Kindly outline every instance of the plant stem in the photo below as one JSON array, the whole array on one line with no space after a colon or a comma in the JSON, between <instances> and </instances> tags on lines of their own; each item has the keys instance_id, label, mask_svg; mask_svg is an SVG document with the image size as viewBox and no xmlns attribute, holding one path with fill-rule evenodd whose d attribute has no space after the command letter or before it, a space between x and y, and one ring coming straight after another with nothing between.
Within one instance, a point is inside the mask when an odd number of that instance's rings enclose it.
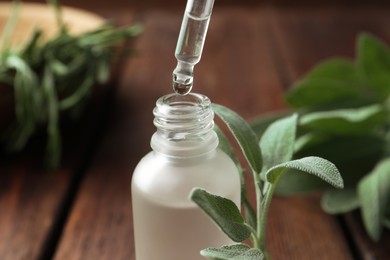
<instances>
[{"instance_id":1,"label":"plant stem","mask_svg":"<svg viewBox=\"0 0 390 260\"><path fill-rule=\"evenodd\" d=\"M254 181L256 196L256 201L257 219L256 224L257 222L256 232L257 236L254 242L253 243L255 248L261 249L261 242L260 238L261 230L261 214L263 210L262 208L263 194L262 187L262 183L260 177L260 175L253 171Z\"/></svg>"},{"instance_id":2,"label":"plant stem","mask_svg":"<svg viewBox=\"0 0 390 260\"><path fill-rule=\"evenodd\" d=\"M258 214L259 220L257 233L258 231L258 241L257 243L259 247L258 248L264 253L265 259L270 259L266 246L266 229L268 214L269 209L273 194L276 186L277 181L273 184L267 182L265 185L265 195L262 202L261 203L261 208L262 214Z\"/></svg>"}]
</instances>

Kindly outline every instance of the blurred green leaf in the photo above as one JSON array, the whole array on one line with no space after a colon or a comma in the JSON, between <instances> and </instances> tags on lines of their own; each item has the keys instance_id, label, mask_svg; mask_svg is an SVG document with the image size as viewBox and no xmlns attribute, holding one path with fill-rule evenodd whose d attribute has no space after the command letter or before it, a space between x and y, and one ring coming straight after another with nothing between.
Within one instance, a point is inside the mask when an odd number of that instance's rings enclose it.
<instances>
[{"instance_id":1,"label":"blurred green leaf","mask_svg":"<svg viewBox=\"0 0 390 260\"><path fill-rule=\"evenodd\" d=\"M299 122L300 126L313 130L333 134L337 134L352 135L366 133L385 123L388 116L387 112L382 105L376 104L374 105L351 109L340 109L328 111L313 112L302 116Z\"/></svg>"},{"instance_id":2,"label":"blurred green leaf","mask_svg":"<svg viewBox=\"0 0 390 260\"><path fill-rule=\"evenodd\" d=\"M194 188L190 194L191 200L195 202L207 215L211 217L214 221L229 238L236 242L242 242L250 236L251 232L250 228L245 225L245 221L238 208L234 202L228 199L215 195L211 194L204 190L198 188Z\"/></svg>"},{"instance_id":3,"label":"blurred green leaf","mask_svg":"<svg viewBox=\"0 0 390 260\"><path fill-rule=\"evenodd\" d=\"M368 86L366 95L371 95L375 97L378 101L382 101L388 98L390 91L390 51L388 47L380 40L372 35L367 33L362 33L364 34L360 34L358 41L357 66L359 73L364 79Z\"/></svg>"},{"instance_id":4,"label":"blurred green leaf","mask_svg":"<svg viewBox=\"0 0 390 260\"><path fill-rule=\"evenodd\" d=\"M304 79L294 84L287 94L285 96L287 103L291 106L297 108L305 107L306 108L316 107L331 103L339 102L341 100L355 98L359 97L361 89L360 87L361 83L356 71L355 66L351 60L335 58L319 64L307 74L306 74Z\"/></svg>"},{"instance_id":5,"label":"blurred green leaf","mask_svg":"<svg viewBox=\"0 0 390 260\"><path fill-rule=\"evenodd\" d=\"M347 135L345 136L330 136L321 142L304 147L294 155L295 158L299 158L307 156L316 156L324 158L334 163L343 175L343 178L346 186L355 186L359 179L373 169L380 157L384 154L386 143L384 139L380 136L363 135L361 136L351 136ZM288 182L290 178L296 178L292 175L287 175L280 182ZM306 178L303 175L302 178Z\"/></svg>"},{"instance_id":6,"label":"blurred green leaf","mask_svg":"<svg viewBox=\"0 0 390 260\"><path fill-rule=\"evenodd\" d=\"M257 117L256 117L250 121L250 125L253 130L258 137L261 137L269 125L275 121L282 118L290 115L294 113L288 110L281 110L283 111L270 112Z\"/></svg>"},{"instance_id":7,"label":"blurred green leaf","mask_svg":"<svg viewBox=\"0 0 390 260\"><path fill-rule=\"evenodd\" d=\"M390 200L390 157L380 162L372 172L361 180L358 186L358 194L361 205L363 220L364 224L369 235L374 241L379 241L382 230L382 226L386 215L386 208L389 204Z\"/></svg>"},{"instance_id":8,"label":"blurred green leaf","mask_svg":"<svg viewBox=\"0 0 390 260\"><path fill-rule=\"evenodd\" d=\"M356 189L352 188L350 189L330 189L326 191L322 197L321 204L324 211L331 214L336 214L345 213L357 209L360 205L358 195Z\"/></svg>"}]
</instances>

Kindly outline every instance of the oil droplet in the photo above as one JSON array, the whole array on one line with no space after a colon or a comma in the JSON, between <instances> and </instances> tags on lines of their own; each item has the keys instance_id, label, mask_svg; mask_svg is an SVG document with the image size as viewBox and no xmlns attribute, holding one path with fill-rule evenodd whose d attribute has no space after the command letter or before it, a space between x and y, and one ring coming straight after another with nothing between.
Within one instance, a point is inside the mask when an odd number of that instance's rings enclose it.
<instances>
[{"instance_id":1,"label":"oil droplet","mask_svg":"<svg viewBox=\"0 0 390 260\"><path fill-rule=\"evenodd\" d=\"M190 93L191 90L193 85L193 81L192 77L186 77L185 80L181 79L179 79L177 75L174 74L173 77L173 88L176 93L180 95L185 95L189 93Z\"/></svg>"},{"instance_id":2,"label":"oil droplet","mask_svg":"<svg viewBox=\"0 0 390 260\"><path fill-rule=\"evenodd\" d=\"M173 82L173 86L174 90L177 94L183 95L187 95L186 94L190 93L190 92L192 88L192 82L187 84L183 84L178 82Z\"/></svg>"}]
</instances>

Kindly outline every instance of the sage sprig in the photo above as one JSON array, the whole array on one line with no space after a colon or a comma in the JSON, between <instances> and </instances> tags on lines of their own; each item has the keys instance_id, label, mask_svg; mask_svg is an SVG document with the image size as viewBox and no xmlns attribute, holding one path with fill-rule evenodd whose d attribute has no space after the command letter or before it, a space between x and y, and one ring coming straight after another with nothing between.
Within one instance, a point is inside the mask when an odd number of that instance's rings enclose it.
<instances>
[{"instance_id":1,"label":"sage sprig","mask_svg":"<svg viewBox=\"0 0 390 260\"><path fill-rule=\"evenodd\" d=\"M47 164L51 169L56 167L60 164L61 148L60 117L66 113L72 117L78 116L86 101L93 91L93 86L107 82L109 78L111 65L116 52L115 48L119 42L137 36L141 30L140 25L133 25L117 28L107 23L91 31L78 35L71 34L62 20L60 4L55 0L49 1L56 15L58 32L55 37L47 41L42 40L44 33L40 28L36 28L27 42L20 48L15 48L8 43L11 36L12 28L17 22L17 8L20 1L15 1L14 10L1 38L3 48L0 54L0 83L13 92L15 108L15 120L5 133L0 133L5 147L10 151L21 151L38 130L46 127L47 139L47 145L46 152Z\"/></svg>"},{"instance_id":2,"label":"sage sprig","mask_svg":"<svg viewBox=\"0 0 390 260\"><path fill-rule=\"evenodd\" d=\"M324 159L317 157L308 157L292 160L296 135L298 118L296 114L275 121L263 132L262 136L258 137L247 122L236 113L225 107L214 104L213 109L226 125L239 145L248 163L250 171L254 180L254 189L256 193L256 203L255 208L250 204L245 196L242 200L243 206L243 212L230 200L210 193L197 187L191 192L190 197L221 229L228 236L238 244L224 246L220 248L208 248L201 251L201 255L212 259L229 260L251 260L270 259L265 243L267 217L270 204L276 187L279 181L285 174L304 173L318 177L338 188L343 188L343 181L340 174L335 165ZM222 135L220 148L232 155L240 171L244 169L232 151L231 145L226 137ZM247 238L251 242L250 246L242 244ZM246 194L247 185L241 185L245 191L241 193Z\"/></svg>"},{"instance_id":3,"label":"sage sprig","mask_svg":"<svg viewBox=\"0 0 390 260\"><path fill-rule=\"evenodd\" d=\"M299 113L298 132L298 137L294 150L294 157L298 158L310 155L320 156L334 162L342 173L346 188L342 190L334 189L325 183L304 175L288 174L281 180L276 190L277 193L286 195L315 190L325 190L321 203L324 210L332 214L348 212L360 208L364 224L368 234L373 241L378 241L384 228L389 228L390 209L390 166L389 161L390 153L390 48L382 41L369 33L361 33L357 40L357 54L354 60L346 58L331 58L320 63L311 70L286 93L285 98L292 109L290 113ZM275 114L266 118L260 117L250 124L256 133L262 133L267 126L281 115Z\"/></svg>"}]
</instances>

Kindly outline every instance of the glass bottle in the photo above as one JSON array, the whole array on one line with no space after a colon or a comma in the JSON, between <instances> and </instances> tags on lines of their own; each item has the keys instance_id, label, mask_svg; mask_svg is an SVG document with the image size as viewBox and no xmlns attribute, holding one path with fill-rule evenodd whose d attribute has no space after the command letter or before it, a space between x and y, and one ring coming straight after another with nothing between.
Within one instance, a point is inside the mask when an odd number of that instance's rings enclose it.
<instances>
[{"instance_id":1,"label":"glass bottle","mask_svg":"<svg viewBox=\"0 0 390 260\"><path fill-rule=\"evenodd\" d=\"M200 187L212 193L231 199L239 206L240 202L240 181L236 166L230 158L218 148L218 138L213 129L214 123L210 100L205 96L198 94L191 93L187 95L170 94L162 97L157 101L154 111L154 123L157 129L151 140L152 151L145 156L136 167L132 179L132 195L135 241L136 260L200 260L204 259L199 252L206 247L217 247L233 243L201 209L196 206L188 197L191 190L195 187Z\"/></svg>"}]
</instances>

